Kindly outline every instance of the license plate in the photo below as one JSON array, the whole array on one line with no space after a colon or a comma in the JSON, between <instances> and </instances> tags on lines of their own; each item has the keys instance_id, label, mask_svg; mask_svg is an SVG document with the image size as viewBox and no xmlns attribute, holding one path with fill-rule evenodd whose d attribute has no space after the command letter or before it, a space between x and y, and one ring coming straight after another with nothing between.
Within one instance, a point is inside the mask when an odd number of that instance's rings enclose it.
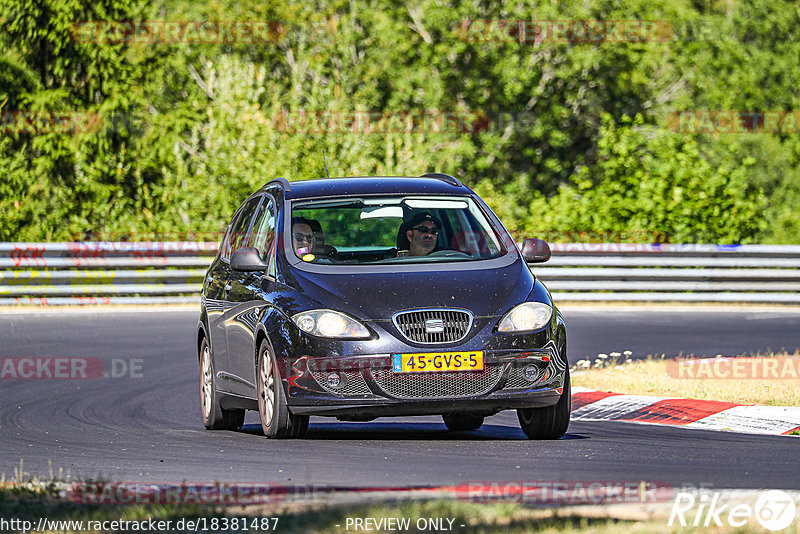
<instances>
[{"instance_id":1,"label":"license plate","mask_svg":"<svg viewBox=\"0 0 800 534\"><path fill-rule=\"evenodd\" d=\"M478 371L484 369L483 351L473 351L471 352L451 352L431 353L393 354L393 367L394 373L444 372L451 371Z\"/></svg>"}]
</instances>

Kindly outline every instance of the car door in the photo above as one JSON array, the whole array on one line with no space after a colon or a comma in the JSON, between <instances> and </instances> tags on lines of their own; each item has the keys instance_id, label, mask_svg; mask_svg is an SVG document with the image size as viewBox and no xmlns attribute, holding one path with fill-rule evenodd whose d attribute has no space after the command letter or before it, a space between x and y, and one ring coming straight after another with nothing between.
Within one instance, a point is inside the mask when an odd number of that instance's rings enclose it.
<instances>
[{"instance_id":1,"label":"car door","mask_svg":"<svg viewBox=\"0 0 800 534\"><path fill-rule=\"evenodd\" d=\"M225 329L225 312L230 306L227 300L227 296L230 286L231 271L230 267L231 243L233 237L239 228L244 206L243 204L234 214L222 240L219 257L212 264L206 276L204 287L204 305L206 310L208 323L208 330L213 366L217 373L224 373L228 367L227 344ZM224 380L218 380L218 388L226 392L230 390L228 382Z\"/></svg>"},{"instance_id":2,"label":"car door","mask_svg":"<svg viewBox=\"0 0 800 534\"><path fill-rule=\"evenodd\" d=\"M232 306L233 315L227 322L226 332L231 375L233 379L231 383L231 392L250 397L255 396L255 330L258 324L259 315L265 304L261 291L262 285L268 282L269 276L268 272L252 271L248 272L232 271L231 289L227 297ZM276 212L274 199L267 195L256 214L248 237L240 246L256 247L265 263L270 264L274 253Z\"/></svg>"},{"instance_id":3,"label":"car door","mask_svg":"<svg viewBox=\"0 0 800 534\"><path fill-rule=\"evenodd\" d=\"M260 196L248 199L239 209L232 220L222 244L218 266L210 273L214 278L212 283L219 287L219 301L210 304L217 310L213 314L209 311L209 327L216 372L220 389L224 391L232 391L232 379L227 336L228 323L235 314L233 303L230 299L233 272L230 267L230 257L233 251L241 246L246 237L256 211L262 199ZM206 305L209 310L208 299Z\"/></svg>"}]
</instances>

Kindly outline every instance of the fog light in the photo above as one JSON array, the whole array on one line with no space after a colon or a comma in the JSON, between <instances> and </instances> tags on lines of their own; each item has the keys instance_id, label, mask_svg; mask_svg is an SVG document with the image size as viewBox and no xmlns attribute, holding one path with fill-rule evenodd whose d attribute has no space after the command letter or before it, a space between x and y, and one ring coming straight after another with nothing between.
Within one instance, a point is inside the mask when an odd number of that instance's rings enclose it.
<instances>
[{"instance_id":1,"label":"fog light","mask_svg":"<svg viewBox=\"0 0 800 534\"><path fill-rule=\"evenodd\" d=\"M539 376L539 371L537 365L528 365L522 369L523 375L525 379L531 382L536 381Z\"/></svg>"},{"instance_id":2,"label":"fog light","mask_svg":"<svg viewBox=\"0 0 800 534\"><path fill-rule=\"evenodd\" d=\"M342 377L337 373L330 373L327 377L327 382L328 386L335 389L341 387L343 383Z\"/></svg>"},{"instance_id":3,"label":"fog light","mask_svg":"<svg viewBox=\"0 0 800 534\"><path fill-rule=\"evenodd\" d=\"M310 315L300 315L296 320L298 327L303 330L308 332L312 331L315 327L316 323L314 318Z\"/></svg>"}]
</instances>

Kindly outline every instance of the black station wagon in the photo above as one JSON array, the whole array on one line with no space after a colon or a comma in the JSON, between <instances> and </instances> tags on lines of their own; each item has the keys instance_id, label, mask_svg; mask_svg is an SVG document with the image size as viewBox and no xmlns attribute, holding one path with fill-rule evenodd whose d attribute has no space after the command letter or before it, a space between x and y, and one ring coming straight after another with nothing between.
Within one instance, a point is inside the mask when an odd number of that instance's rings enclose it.
<instances>
[{"instance_id":1,"label":"black station wagon","mask_svg":"<svg viewBox=\"0 0 800 534\"><path fill-rule=\"evenodd\" d=\"M531 272L527 263L548 261L550 250L543 240L525 239L521 251L492 210L470 189L451 176L435 173L417 177L360 177L300 181L272 180L247 199L235 213L204 281L197 336L202 416L207 429L240 429L247 409L258 411L265 435L277 438L302 436L308 428L309 416L330 416L349 421L365 421L384 416L441 415L448 429L465 431L480 428L486 416L513 408L527 437L550 440L564 436L570 420L570 381L566 353L566 326L547 289Z\"/></svg>"}]
</instances>

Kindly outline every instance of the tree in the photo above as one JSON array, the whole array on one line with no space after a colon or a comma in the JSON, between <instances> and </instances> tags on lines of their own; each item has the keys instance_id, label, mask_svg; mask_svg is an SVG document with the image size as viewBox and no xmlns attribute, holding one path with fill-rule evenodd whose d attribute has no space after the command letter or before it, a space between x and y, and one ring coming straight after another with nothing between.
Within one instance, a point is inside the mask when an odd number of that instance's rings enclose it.
<instances>
[{"instance_id":1,"label":"tree","mask_svg":"<svg viewBox=\"0 0 800 534\"><path fill-rule=\"evenodd\" d=\"M752 243L763 229L765 222L758 216L766 203L762 192L747 184L745 170L756 162L750 157L739 158L736 167L713 167L694 139L654 129L643 128L641 118L623 120L621 125L617 126L609 115L604 115L598 148L599 160L597 166L581 168L570 185L563 186L552 200L539 195L530 205L530 211L536 215L526 230L537 235L547 235L553 241L620 239L641 242L703 243ZM735 153L730 159L737 161Z\"/></svg>"}]
</instances>

